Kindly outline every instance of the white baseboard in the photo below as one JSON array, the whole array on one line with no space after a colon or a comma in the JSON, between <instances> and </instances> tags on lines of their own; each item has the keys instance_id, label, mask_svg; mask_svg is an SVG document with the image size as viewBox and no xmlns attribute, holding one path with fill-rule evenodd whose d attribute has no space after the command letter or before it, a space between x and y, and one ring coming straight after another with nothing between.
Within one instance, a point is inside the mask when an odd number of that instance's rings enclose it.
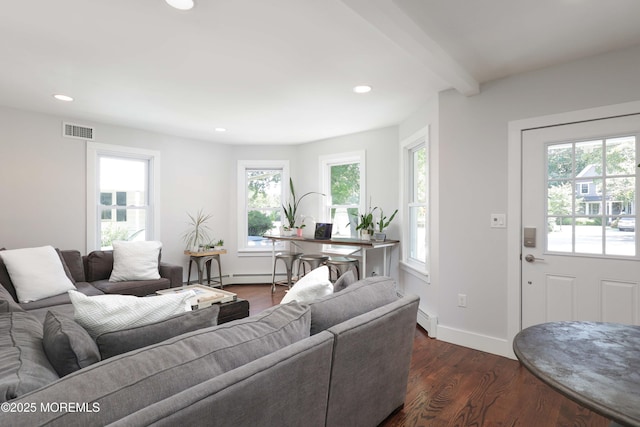
<instances>
[{"instance_id":1,"label":"white baseboard","mask_svg":"<svg viewBox=\"0 0 640 427\"><path fill-rule=\"evenodd\" d=\"M440 324L438 327L438 339L447 342L494 354L512 359L516 359L509 340L484 335L475 333L446 326Z\"/></svg>"}]
</instances>

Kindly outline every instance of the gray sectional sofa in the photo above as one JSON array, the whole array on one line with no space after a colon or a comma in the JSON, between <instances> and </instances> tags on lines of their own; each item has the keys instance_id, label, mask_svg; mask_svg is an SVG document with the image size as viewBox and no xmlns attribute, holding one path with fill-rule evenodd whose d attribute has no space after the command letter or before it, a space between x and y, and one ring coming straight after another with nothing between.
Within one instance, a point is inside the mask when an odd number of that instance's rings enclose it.
<instances>
[{"instance_id":1,"label":"gray sectional sofa","mask_svg":"<svg viewBox=\"0 0 640 427\"><path fill-rule=\"evenodd\" d=\"M57 380L41 358L36 367L51 378L45 385L3 404L0 414L0 425L29 426L144 426L149 425L252 426L376 426L402 405L405 397L418 307L418 297L398 295L395 282L391 278L375 277L355 282L342 290L307 303L293 302L273 307L251 317L186 333L156 344L103 360ZM33 335L32 353L37 349L38 332L34 317L24 312L1 313L12 329L9 335Z\"/></svg>"}]
</instances>

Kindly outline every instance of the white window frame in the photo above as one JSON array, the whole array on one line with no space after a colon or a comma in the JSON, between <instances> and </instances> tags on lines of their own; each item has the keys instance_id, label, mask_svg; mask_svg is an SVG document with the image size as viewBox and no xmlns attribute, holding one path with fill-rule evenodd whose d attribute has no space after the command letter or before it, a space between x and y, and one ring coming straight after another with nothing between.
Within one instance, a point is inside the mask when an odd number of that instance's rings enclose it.
<instances>
[{"instance_id":1,"label":"white window frame","mask_svg":"<svg viewBox=\"0 0 640 427\"><path fill-rule=\"evenodd\" d=\"M431 158L429 138L429 127L425 127L402 141L401 142L401 190L403 211L403 224L405 224L402 233L402 264L425 278L429 276L430 256L429 246L430 236L431 199L430 190L430 170ZM410 257L411 249L411 243L413 236L410 226L410 215L411 207L421 205L413 203L412 190L413 186L412 165L412 153L423 144L426 151L427 160L425 165L426 169L426 198L425 239L424 243L425 247L426 258L425 263Z\"/></svg>"},{"instance_id":2,"label":"white window frame","mask_svg":"<svg viewBox=\"0 0 640 427\"><path fill-rule=\"evenodd\" d=\"M289 197L289 182L290 172L288 160L239 160L237 166L237 210L238 218L237 227L238 253L252 254L266 253L271 254L273 247L250 247L246 245L248 238L248 225L247 220L248 216L247 199L246 170L251 169L282 169L282 182L281 180L282 193L281 200L286 201ZM275 246L276 250L283 250L285 245L284 242L276 242Z\"/></svg>"},{"instance_id":3,"label":"white window frame","mask_svg":"<svg viewBox=\"0 0 640 427\"><path fill-rule=\"evenodd\" d=\"M87 223L86 242L86 252L101 249L100 212L98 206L100 202L99 173L99 158L103 156L137 159L148 161L148 198L149 204L147 208L145 235L147 240L161 240L160 223L160 197L161 157L159 151L87 141L86 150L86 161L87 165L86 176Z\"/></svg>"},{"instance_id":4,"label":"white window frame","mask_svg":"<svg viewBox=\"0 0 640 427\"><path fill-rule=\"evenodd\" d=\"M327 196L323 198L323 203L321 215L322 222L331 222L331 208L335 206L332 202L331 194L330 169L333 166L345 164L356 163L360 163L360 202L357 207L360 214L366 211L366 154L365 150L320 156L320 177L322 189L322 193Z\"/></svg>"}]
</instances>

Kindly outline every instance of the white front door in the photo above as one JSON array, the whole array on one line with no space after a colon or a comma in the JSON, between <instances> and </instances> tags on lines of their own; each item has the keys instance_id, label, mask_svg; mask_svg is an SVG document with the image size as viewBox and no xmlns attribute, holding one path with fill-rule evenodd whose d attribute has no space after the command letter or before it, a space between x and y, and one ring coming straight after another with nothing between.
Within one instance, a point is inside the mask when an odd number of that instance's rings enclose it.
<instances>
[{"instance_id":1,"label":"white front door","mask_svg":"<svg viewBox=\"0 0 640 427\"><path fill-rule=\"evenodd\" d=\"M637 213L636 190L638 183L638 145L640 141L640 114L523 131L522 140L522 277L522 328L544 322L562 320L585 320L640 324L640 254L635 223Z\"/></svg>"}]
</instances>

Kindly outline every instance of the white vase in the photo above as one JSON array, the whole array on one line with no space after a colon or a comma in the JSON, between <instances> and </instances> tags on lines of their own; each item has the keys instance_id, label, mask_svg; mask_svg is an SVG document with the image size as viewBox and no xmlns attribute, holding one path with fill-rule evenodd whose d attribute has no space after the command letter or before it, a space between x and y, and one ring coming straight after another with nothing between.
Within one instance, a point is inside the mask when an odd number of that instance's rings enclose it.
<instances>
[{"instance_id":1,"label":"white vase","mask_svg":"<svg viewBox=\"0 0 640 427\"><path fill-rule=\"evenodd\" d=\"M366 241L370 241L371 239L371 235L369 231L370 230L361 230L361 235L360 233L361 239L361 240Z\"/></svg>"}]
</instances>

